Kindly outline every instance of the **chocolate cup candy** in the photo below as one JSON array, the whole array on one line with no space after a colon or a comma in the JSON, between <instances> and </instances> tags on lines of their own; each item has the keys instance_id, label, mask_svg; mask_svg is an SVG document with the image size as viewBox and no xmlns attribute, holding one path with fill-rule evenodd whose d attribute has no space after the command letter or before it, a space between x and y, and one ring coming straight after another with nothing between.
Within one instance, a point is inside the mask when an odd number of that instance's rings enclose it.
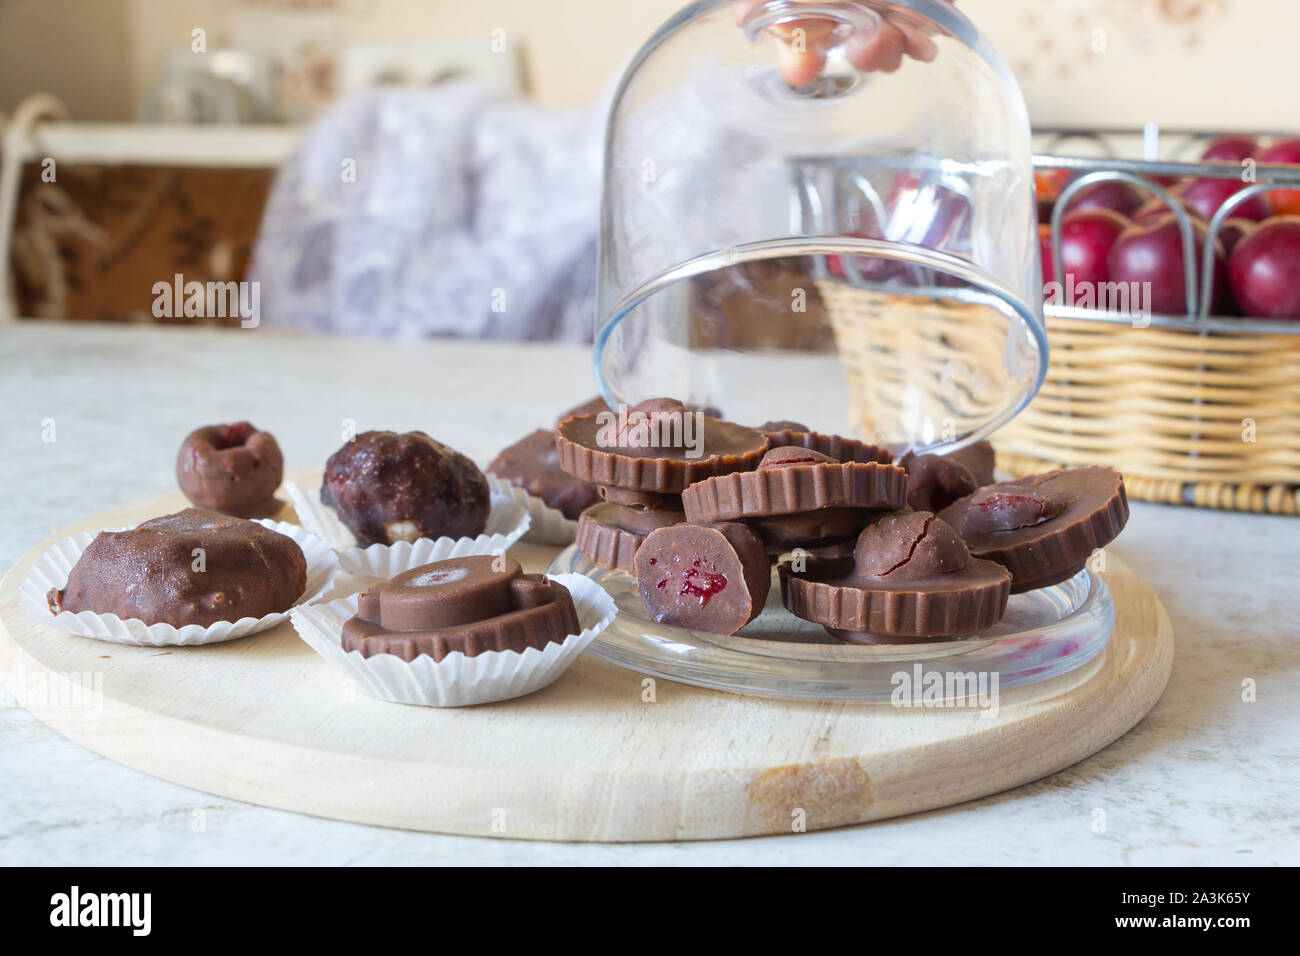
<instances>
[{"instance_id":1,"label":"chocolate cup candy","mask_svg":"<svg viewBox=\"0 0 1300 956\"><path fill-rule=\"evenodd\" d=\"M837 435L818 433L797 422L787 421L776 421L763 424L756 429L767 437L772 447L797 446L817 451L839 462L877 462L888 464L894 460L888 449L869 443Z\"/></svg>"},{"instance_id":2,"label":"chocolate cup candy","mask_svg":"<svg viewBox=\"0 0 1300 956\"><path fill-rule=\"evenodd\" d=\"M690 483L706 477L755 467L769 446L766 438L754 429L687 411L681 404L667 399L656 399L634 406L622 419L613 412L571 417L556 427L556 446L561 468L579 479L630 491L669 494L680 494Z\"/></svg>"},{"instance_id":3,"label":"chocolate cup candy","mask_svg":"<svg viewBox=\"0 0 1300 956\"><path fill-rule=\"evenodd\" d=\"M932 513L902 512L880 516L863 530L854 549L853 569L846 573L833 563L809 562L806 571L798 574L788 563L779 567L783 601L791 613L824 626L837 638L857 643L889 643L885 638L938 639L974 633L995 625L1004 614L1010 591L1011 575L997 563L972 558L956 532Z\"/></svg>"},{"instance_id":4,"label":"chocolate cup candy","mask_svg":"<svg viewBox=\"0 0 1300 956\"><path fill-rule=\"evenodd\" d=\"M294 540L251 521L211 511L188 509L149 520L130 530L98 533L80 556L63 589L53 589L46 595L51 613L88 611L144 621L147 625L168 624L178 628L193 624L207 627L217 623L287 611L302 595L306 587L306 558Z\"/></svg>"},{"instance_id":5,"label":"chocolate cup candy","mask_svg":"<svg viewBox=\"0 0 1300 956\"><path fill-rule=\"evenodd\" d=\"M770 589L770 565L762 542L752 530L739 523L726 522L707 525L681 524L651 532L635 555L635 571L642 603L655 621L689 629L731 635L760 614Z\"/></svg>"},{"instance_id":6,"label":"chocolate cup candy","mask_svg":"<svg viewBox=\"0 0 1300 956\"><path fill-rule=\"evenodd\" d=\"M185 495L197 508L243 517L271 512L275 493L283 479L283 455L274 437L245 421L233 424L203 426L191 432L183 442L177 456L176 471L178 484Z\"/></svg>"},{"instance_id":7,"label":"chocolate cup candy","mask_svg":"<svg viewBox=\"0 0 1300 956\"><path fill-rule=\"evenodd\" d=\"M997 562L1007 568L1013 577L1012 593L1019 593L1066 581L1082 569L1093 552L1116 538L1126 523L1129 510L1121 473L1108 467L1090 466L1049 472L984 487L944 509L939 515L961 535L973 556Z\"/></svg>"},{"instance_id":8,"label":"chocolate cup candy","mask_svg":"<svg viewBox=\"0 0 1300 956\"><path fill-rule=\"evenodd\" d=\"M647 532L639 532L625 529L619 523L619 506L603 501L588 508L579 516L575 539L576 549L598 564L610 568L632 571L635 553L645 539Z\"/></svg>"},{"instance_id":9,"label":"chocolate cup candy","mask_svg":"<svg viewBox=\"0 0 1300 956\"><path fill-rule=\"evenodd\" d=\"M811 462L804 464L787 464L710 478L693 483L683 493L683 508L689 520L700 522L799 514L825 508L897 509L906 505L907 474L901 467L874 462Z\"/></svg>"},{"instance_id":10,"label":"chocolate cup candy","mask_svg":"<svg viewBox=\"0 0 1300 956\"><path fill-rule=\"evenodd\" d=\"M438 661L457 651L471 657L488 652L522 652L528 648L542 649L582 630L568 589L542 575L525 575L518 563L503 556L470 556L441 561L412 569L360 593L357 614L343 624L342 645L345 651L356 651L367 657L388 653L410 662L422 654Z\"/></svg>"}]
</instances>

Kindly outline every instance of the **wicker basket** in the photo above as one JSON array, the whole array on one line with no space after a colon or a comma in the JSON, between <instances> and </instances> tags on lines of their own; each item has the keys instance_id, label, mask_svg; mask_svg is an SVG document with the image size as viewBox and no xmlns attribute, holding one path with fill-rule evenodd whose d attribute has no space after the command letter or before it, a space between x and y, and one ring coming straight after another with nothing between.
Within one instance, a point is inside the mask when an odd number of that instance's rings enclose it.
<instances>
[{"instance_id":1,"label":"wicker basket","mask_svg":"<svg viewBox=\"0 0 1300 956\"><path fill-rule=\"evenodd\" d=\"M1048 317L1051 363L1043 388L1029 407L994 436L1000 467L1017 476L1064 466L1107 463L1123 471L1129 496L1148 501L1281 514L1300 514L1300 335L1215 333L1129 325L1084 319ZM911 337L903 351L929 370L924 380L946 388L945 401L951 402L951 383L943 383L942 365L965 350L1001 351L1002 335L993 336L986 309L936 302L922 306L836 281L818 283L851 389L855 423L870 433L879 416L900 413L899 399L889 397L890 377L877 345L884 341L897 348L900 336ZM934 309L927 322L898 322L896 309Z\"/></svg>"}]
</instances>

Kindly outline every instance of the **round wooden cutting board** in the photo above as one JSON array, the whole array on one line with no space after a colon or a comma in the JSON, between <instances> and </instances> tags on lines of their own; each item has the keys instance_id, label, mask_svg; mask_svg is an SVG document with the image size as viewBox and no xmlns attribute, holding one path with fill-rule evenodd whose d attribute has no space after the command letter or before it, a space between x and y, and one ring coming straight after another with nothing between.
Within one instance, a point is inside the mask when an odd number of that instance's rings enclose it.
<instances>
[{"instance_id":1,"label":"round wooden cutting board","mask_svg":"<svg viewBox=\"0 0 1300 956\"><path fill-rule=\"evenodd\" d=\"M714 692L643 676L585 655L551 687L523 699L450 711L372 700L354 689L298 638L289 624L231 643L185 648L131 648L72 636L26 619L16 606L20 583L31 563L50 543L77 531L121 527L186 506L180 495L167 495L101 514L62 531L26 555L0 582L0 667L16 698L58 732L116 761L168 780L230 798L326 817L410 829L513 838L589 841L636 841L726 838L843 826L950 805L1015 787L1065 768L1108 745L1136 724L1157 701L1171 672L1173 645L1169 621L1158 599L1136 574L1111 556L1106 577L1117 606L1115 634L1099 657L1070 675L1001 693L996 715L975 709L895 708L886 703L784 701ZM557 549L521 545L512 550L530 569L541 570ZM82 688L100 689L103 695L78 696Z\"/></svg>"}]
</instances>

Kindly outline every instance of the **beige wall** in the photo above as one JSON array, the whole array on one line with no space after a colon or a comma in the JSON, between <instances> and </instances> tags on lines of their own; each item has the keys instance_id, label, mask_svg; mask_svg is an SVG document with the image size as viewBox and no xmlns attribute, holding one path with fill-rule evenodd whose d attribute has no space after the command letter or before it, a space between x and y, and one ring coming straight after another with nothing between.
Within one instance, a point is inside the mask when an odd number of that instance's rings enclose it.
<instances>
[{"instance_id":1,"label":"beige wall","mask_svg":"<svg viewBox=\"0 0 1300 956\"><path fill-rule=\"evenodd\" d=\"M204 26L211 44L246 44L292 58L303 44L336 49L348 43L460 36L485 42L498 27L521 52L526 82L538 100L555 105L581 104L593 98L621 62L682 0L0 0L0 110L8 109L26 93L45 88L59 94L81 119L127 119L157 76L168 48L187 45L192 27ZM1215 127L1292 127L1300 125L1300 85L1294 81L1294 42L1300 34L1300 4L1292 0L961 0L961 7L990 35L1019 75L1037 124L1133 124L1156 120L1164 124Z\"/></svg>"}]
</instances>

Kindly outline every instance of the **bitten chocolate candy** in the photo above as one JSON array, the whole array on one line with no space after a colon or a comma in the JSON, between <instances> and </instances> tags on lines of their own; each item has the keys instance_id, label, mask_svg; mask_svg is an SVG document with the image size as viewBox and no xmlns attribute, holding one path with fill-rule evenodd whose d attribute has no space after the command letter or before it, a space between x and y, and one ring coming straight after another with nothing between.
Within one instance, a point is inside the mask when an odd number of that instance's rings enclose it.
<instances>
[{"instance_id":1,"label":"bitten chocolate candy","mask_svg":"<svg viewBox=\"0 0 1300 956\"><path fill-rule=\"evenodd\" d=\"M474 556L450 559L417 567L360 593L357 614L343 625L342 644L345 651L355 650L366 657L388 653L410 662L422 654L439 661L455 651L470 657L490 651L522 652L531 646L540 650L582 630L568 589L542 575L525 575L517 562L502 556Z\"/></svg>"},{"instance_id":2,"label":"bitten chocolate candy","mask_svg":"<svg viewBox=\"0 0 1300 956\"><path fill-rule=\"evenodd\" d=\"M962 536L973 555L1003 564L1013 575L1013 594L1048 586L1071 578L1082 569L1093 552L1113 540L1125 526L1129 511L1122 475L1110 467L1092 466L1054 471L987 486L943 509L940 516Z\"/></svg>"},{"instance_id":3,"label":"bitten chocolate candy","mask_svg":"<svg viewBox=\"0 0 1300 956\"><path fill-rule=\"evenodd\" d=\"M283 456L274 437L245 421L240 423L204 426L191 432L182 443L177 459L176 472L179 486L188 499L198 508L244 517L270 513L275 510L274 496L283 478Z\"/></svg>"},{"instance_id":4,"label":"bitten chocolate candy","mask_svg":"<svg viewBox=\"0 0 1300 956\"><path fill-rule=\"evenodd\" d=\"M652 399L632 407L623 417L610 413L569 417L556 428L556 447L561 469L582 480L636 492L679 494L690 483L705 477L753 468L769 446L767 439L756 430L689 411L679 402L669 399Z\"/></svg>"},{"instance_id":5,"label":"bitten chocolate candy","mask_svg":"<svg viewBox=\"0 0 1300 956\"><path fill-rule=\"evenodd\" d=\"M99 533L80 556L64 588L51 590L46 597L52 613L90 611L157 624L209 626L219 621L232 621L286 611L306 589L306 559L299 545L290 538L252 521L196 509L187 509L174 514L151 519L130 530Z\"/></svg>"},{"instance_id":6,"label":"bitten chocolate candy","mask_svg":"<svg viewBox=\"0 0 1300 956\"><path fill-rule=\"evenodd\" d=\"M1011 575L997 563L973 558L955 530L931 513L910 511L885 514L872 521L859 536L853 558L853 568L846 573L834 562L810 562L802 574L786 564L779 567L783 599L791 613L824 626L836 638L855 643L884 643L961 636L994 626L1004 614L1011 587Z\"/></svg>"},{"instance_id":7,"label":"bitten chocolate candy","mask_svg":"<svg viewBox=\"0 0 1300 956\"><path fill-rule=\"evenodd\" d=\"M554 440L554 431L550 429L539 429L499 453L488 466L487 471L537 497L569 518L576 519L583 510L600 499L597 486L573 477L559 467Z\"/></svg>"},{"instance_id":8,"label":"bitten chocolate candy","mask_svg":"<svg viewBox=\"0 0 1300 956\"><path fill-rule=\"evenodd\" d=\"M635 555L635 571L642 603L655 621L695 630L732 635L761 612L770 588L770 565L762 543L754 532L740 523L726 522L707 525L681 524L651 532Z\"/></svg>"},{"instance_id":9,"label":"bitten chocolate candy","mask_svg":"<svg viewBox=\"0 0 1300 956\"><path fill-rule=\"evenodd\" d=\"M490 490L484 476L470 459L419 431L402 434L385 431L371 431L357 435L331 456L326 464L320 494L322 502L335 510L362 546L441 537L473 537L483 533L490 510Z\"/></svg>"}]
</instances>

